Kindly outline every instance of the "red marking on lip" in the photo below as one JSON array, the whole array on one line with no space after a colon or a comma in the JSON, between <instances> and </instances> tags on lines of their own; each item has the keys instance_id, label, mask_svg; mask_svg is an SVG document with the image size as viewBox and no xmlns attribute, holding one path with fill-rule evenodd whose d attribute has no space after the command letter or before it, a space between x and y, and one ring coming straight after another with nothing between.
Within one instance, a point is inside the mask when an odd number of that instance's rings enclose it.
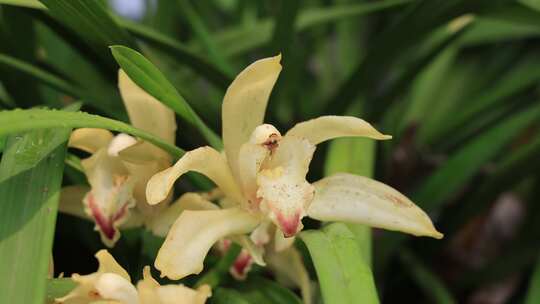
<instances>
[{"instance_id":1,"label":"red marking on lip","mask_svg":"<svg viewBox=\"0 0 540 304\"><path fill-rule=\"evenodd\" d=\"M116 233L114 226L114 223L125 215L127 210L127 204L125 204L114 214L108 218L103 214L97 205L94 197L91 191L88 195L88 206L90 209L93 217L96 223L100 229L103 233L108 239L113 240Z\"/></svg>"},{"instance_id":2,"label":"red marking on lip","mask_svg":"<svg viewBox=\"0 0 540 304\"><path fill-rule=\"evenodd\" d=\"M231 271L233 275L236 278L240 279L244 279L247 275L247 274L250 269L253 262L253 260L251 256L246 250L242 250L240 254L237 257L234 263L231 267Z\"/></svg>"},{"instance_id":3,"label":"red marking on lip","mask_svg":"<svg viewBox=\"0 0 540 304\"><path fill-rule=\"evenodd\" d=\"M300 222L300 215L297 211L294 215L289 217L285 217L282 212L277 212L277 220L282 231L285 237L291 237L295 235L297 233Z\"/></svg>"}]
</instances>

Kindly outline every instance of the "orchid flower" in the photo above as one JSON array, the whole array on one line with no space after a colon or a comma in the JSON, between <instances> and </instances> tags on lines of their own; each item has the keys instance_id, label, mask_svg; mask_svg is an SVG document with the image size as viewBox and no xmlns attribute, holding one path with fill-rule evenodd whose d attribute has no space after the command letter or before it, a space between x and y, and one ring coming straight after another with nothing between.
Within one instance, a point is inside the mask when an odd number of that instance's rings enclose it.
<instances>
[{"instance_id":1,"label":"orchid flower","mask_svg":"<svg viewBox=\"0 0 540 304\"><path fill-rule=\"evenodd\" d=\"M153 219L167 206L167 199L159 206L151 206L146 203L145 189L148 179L154 174L170 166L172 160L166 152L146 142L140 142L136 139L126 134L113 135L110 131L101 129L82 128L74 131L69 139L69 146L90 153L90 157L82 160L81 164L90 185L90 189L78 186L64 189L60 206L61 211L82 217L89 218L95 222L95 229L99 231L102 241L108 246L112 246L120 237L119 226L127 227L145 224L152 230ZM144 130L174 145L176 126L174 112L162 104L135 84L121 69L118 78L119 89L131 122L136 127Z\"/></svg>"},{"instance_id":2,"label":"orchid flower","mask_svg":"<svg viewBox=\"0 0 540 304\"><path fill-rule=\"evenodd\" d=\"M211 247L220 239L249 233L254 243L263 243L269 240L268 227L276 226L277 241L286 248L291 245L293 236L302 229L302 218L306 216L323 221L344 221L404 232L419 236L442 237L426 214L405 196L387 185L365 177L348 174L337 174L322 179L312 184L305 180L316 145L330 139L347 136L358 136L381 140L391 138L380 133L368 123L358 118L343 116L324 116L297 124L283 136L273 125L263 123L264 114L271 91L281 70L280 56L256 61L239 74L227 90L222 104L222 134L224 142L224 155L210 147L202 147L188 152L171 167L156 174L149 180L146 191L148 204L156 204L166 200L175 181L186 172L194 171L209 177L224 194L226 204L222 203L223 209L209 210L184 210L173 224L156 258L155 265L162 275L175 279L202 272L204 259Z\"/></svg>"},{"instance_id":3,"label":"orchid flower","mask_svg":"<svg viewBox=\"0 0 540 304\"><path fill-rule=\"evenodd\" d=\"M123 304L203 304L211 294L209 285L204 285L195 290L181 284L175 285L161 285L151 277L149 265L143 269L143 280L139 281L136 287L132 284L128 274L106 250L101 250L95 255L99 263L99 267L97 272L86 275L73 274L71 279L78 284L70 293L63 297L55 299L57 303L72 304L85 304L101 302Z\"/></svg>"}]
</instances>

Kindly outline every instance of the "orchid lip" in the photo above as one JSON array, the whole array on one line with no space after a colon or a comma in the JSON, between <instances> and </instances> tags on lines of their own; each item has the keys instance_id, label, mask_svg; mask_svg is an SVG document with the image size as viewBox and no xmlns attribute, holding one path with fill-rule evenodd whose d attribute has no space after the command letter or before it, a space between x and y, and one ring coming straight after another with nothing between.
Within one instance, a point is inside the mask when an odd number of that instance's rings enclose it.
<instances>
[{"instance_id":1,"label":"orchid lip","mask_svg":"<svg viewBox=\"0 0 540 304\"><path fill-rule=\"evenodd\" d=\"M277 220L279 224L279 227L283 233L286 238L291 237L293 237L300 229L300 216L299 212L298 212L293 215L288 217L285 216L281 213L277 213Z\"/></svg>"}]
</instances>

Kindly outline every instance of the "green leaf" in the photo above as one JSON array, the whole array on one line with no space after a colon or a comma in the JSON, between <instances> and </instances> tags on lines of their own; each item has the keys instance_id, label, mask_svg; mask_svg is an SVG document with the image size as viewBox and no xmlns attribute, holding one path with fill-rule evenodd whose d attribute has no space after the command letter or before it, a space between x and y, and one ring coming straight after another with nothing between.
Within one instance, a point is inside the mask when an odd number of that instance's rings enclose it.
<instances>
[{"instance_id":1,"label":"green leaf","mask_svg":"<svg viewBox=\"0 0 540 304\"><path fill-rule=\"evenodd\" d=\"M529 283L529 287L527 293L524 303L526 304L530 304L539 303L540 301L540 258L539 258L536 263L531 279Z\"/></svg>"},{"instance_id":2,"label":"green leaf","mask_svg":"<svg viewBox=\"0 0 540 304\"><path fill-rule=\"evenodd\" d=\"M412 200L428 213L436 210L453 195L462 189L465 185L483 166L497 155L524 129L540 118L540 105L536 105L508 117L490 129L471 140L457 151L440 167L425 180L411 196ZM387 234L377 242L379 253L376 261L378 270L384 270L390 257L394 252L398 245L406 239L406 235L398 234Z\"/></svg>"},{"instance_id":3,"label":"green leaf","mask_svg":"<svg viewBox=\"0 0 540 304\"><path fill-rule=\"evenodd\" d=\"M74 281L69 278L57 278L55 279L49 279L47 283L47 287L46 302L48 304L53 304L55 299L66 295L75 288L76 284Z\"/></svg>"},{"instance_id":4,"label":"green leaf","mask_svg":"<svg viewBox=\"0 0 540 304\"><path fill-rule=\"evenodd\" d=\"M233 74L234 70L225 57L222 51L218 47L208 31L203 19L196 11L189 0L177 0L180 10L194 33L195 37L202 45L207 53L210 60L229 75Z\"/></svg>"},{"instance_id":5,"label":"green leaf","mask_svg":"<svg viewBox=\"0 0 540 304\"><path fill-rule=\"evenodd\" d=\"M214 304L250 304L251 302L244 298L244 296L239 292L233 289L223 288L217 288L213 293L211 298L209 299L209 303Z\"/></svg>"},{"instance_id":6,"label":"green leaf","mask_svg":"<svg viewBox=\"0 0 540 304\"><path fill-rule=\"evenodd\" d=\"M402 250L400 253L400 257L405 267L425 293L432 298L432 303L447 304L457 303L450 292L441 280L432 272L408 250Z\"/></svg>"},{"instance_id":7,"label":"green leaf","mask_svg":"<svg viewBox=\"0 0 540 304\"><path fill-rule=\"evenodd\" d=\"M39 68L28 63L13 57L4 54L0 54L0 66L4 66L11 69L21 72L30 76L45 84L74 97L79 97L82 95L80 89L72 84L57 76Z\"/></svg>"},{"instance_id":8,"label":"green leaf","mask_svg":"<svg viewBox=\"0 0 540 304\"><path fill-rule=\"evenodd\" d=\"M180 42L157 31L144 25L127 20L117 19L118 23L128 30L131 33L137 37L162 50L175 58L179 62L193 69L193 71L204 77L222 89L226 89L233 79L232 76L224 71L219 67L207 61L207 59L203 57Z\"/></svg>"},{"instance_id":9,"label":"green leaf","mask_svg":"<svg viewBox=\"0 0 540 304\"><path fill-rule=\"evenodd\" d=\"M241 292L242 297L250 303L267 304L279 304L284 303L297 304L301 304L302 302L292 291L284 287L273 281L256 276L251 276L247 281L236 284L237 289Z\"/></svg>"},{"instance_id":10,"label":"green leaf","mask_svg":"<svg viewBox=\"0 0 540 304\"><path fill-rule=\"evenodd\" d=\"M69 112L58 110L37 109L23 110L18 109L9 111L0 111L0 119L3 123L0 126L0 137L7 134L19 133L25 131L34 130L44 128L62 127L77 128L102 128L133 135L149 142L161 148L171 154L173 157L178 158L185 154L183 150L175 146L170 145L161 139L146 132L119 121L103 117L82 112Z\"/></svg>"},{"instance_id":11,"label":"green leaf","mask_svg":"<svg viewBox=\"0 0 540 304\"><path fill-rule=\"evenodd\" d=\"M66 147L70 130L65 128L33 130L23 135L13 135L8 138L8 143L0 164L0 195L2 199L0 206L0 256L3 261L0 266L0 283L3 287L0 296L0 303L42 304L46 295L47 277L52 250L52 246Z\"/></svg>"},{"instance_id":12,"label":"green leaf","mask_svg":"<svg viewBox=\"0 0 540 304\"><path fill-rule=\"evenodd\" d=\"M539 171L540 167L540 138L538 135L536 139L523 145L515 150L505 154L503 158L497 162L496 167L483 183L476 187L474 191L468 195L464 201L447 212L452 215L444 223L445 234L450 237L465 223L471 219L472 217L485 211L495 202L497 197L503 192L509 190L526 177Z\"/></svg>"},{"instance_id":13,"label":"green leaf","mask_svg":"<svg viewBox=\"0 0 540 304\"><path fill-rule=\"evenodd\" d=\"M309 230L301 232L300 237L307 246L315 267L320 284L324 303L329 304L337 303L341 304L354 303L378 303L379 301L371 269L366 263L361 263L362 259L361 251L355 237L349 229L343 223L333 223L319 230Z\"/></svg>"},{"instance_id":14,"label":"green leaf","mask_svg":"<svg viewBox=\"0 0 540 304\"><path fill-rule=\"evenodd\" d=\"M48 13L63 24L75 32L107 63L113 68L115 63L111 59L107 46L118 44L129 46L135 49L136 45L129 33L119 26L100 1L70 0L40 0L48 9Z\"/></svg>"},{"instance_id":15,"label":"green leaf","mask_svg":"<svg viewBox=\"0 0 540 304\"><path fill-rule=\"evenodd\" d=\"M295 31L299 33L312 27L336 21L346 20L348 18L353 18L372 13L399 6L412 2L414 0L381 0L381 1L365 3L358 3L346 5L309 9L305 9L298 17L295 26ZM236 56L262 46L271 41L273 30L273 23L270 19L265 19L247 27L244 26L237 28L226 30L215 35L214 39L219 43L221 52L229 56Z\"/></svg>"},{"instance_id":16,"label":"green leaf","mask_svg":"<svg viewBox=\"0 0 540 304\"><path fill-rule=\"evenodd\" d=\"M490 111L496 110L499 105L504 106L504 102L514 95L537 84L540 79L540 69L538 69L539 61L535 58L524 60L515 66L488 89L481 92L476 96L470 97L475 101L469 103L467 107L461 107L459 111L453 112L453 115L447 115L437 128L426 134L420 140L421 144L425 145L430 144L440 144L449 145L448 138L454 141L456 134L464 131L464 126L471 122L479 119Z\"/></svg>"},{"instance_id":17,"label":"green leaf","mask_svg":"<svg viewBox=\"0 0 540 304\"><path fill-rule=\"evenodd\" d=\"M1 0L0 3L9 5L25 7L38 9L42 9L46 7L45 6L37 0Z\"/></svg>"},{"instance_id":18,"label":"green leaf","mask_svg":"<svg viewBox=\"0 0 540 304\"><path fill-rule=\"evenodd\" d=\"M220 138L204 123L175 88L155 66L141 54L129 48L122 46L112 46L111 48L113 55L121 67L133 81L151 95L173 110L184 120L198 129L206 140L215 148L221 149L222 145Z\"/></svg>"}]
</instances>

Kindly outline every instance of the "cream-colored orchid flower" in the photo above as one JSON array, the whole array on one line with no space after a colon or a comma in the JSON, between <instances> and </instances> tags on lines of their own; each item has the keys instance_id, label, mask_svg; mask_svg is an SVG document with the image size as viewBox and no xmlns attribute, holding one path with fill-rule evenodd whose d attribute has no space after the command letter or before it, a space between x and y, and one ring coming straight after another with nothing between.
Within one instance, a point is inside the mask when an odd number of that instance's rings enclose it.
<instances>
[{"instance_id":1,"label":"cream-colored orchid flower","mask_svg":"<svg viewBox=\"0 0 540 304\"><path fill-rule=\"evenodd\" d=\"M79 285L64 297L54 300L58 303L71 304L108 303L125 304L204 304L211 295L211 291L209 285L204 285L195 290L181 284L175 285L161 285L151 277L149 266L145 266L143 270L143 280L139 281L136 288L132 283L128 274L106 250L101 250L95 255L98 260L99 267L97 272L87 275L83 275L73 274L71 278Z\"/></svg>"},{"instance_id":2,"label":"cream-colored orchid flower","mask_svg":"<svg viewBox=\"0 0 540 304\"><path fill-rule=\"evenodd\" d=\"M324 116L297 124L283 136L274 126L262 123L269 96L281 70L280 56L260 60L250 65L237 76L226 92L222 108L222 119L225 156L210 147L199 148L185 154L174 166L153 176L147 184L147 199L150 204L157 204L167 198L174 183L181 175L189 171L194 171L205 175L215 182L230 203L226 209L197 211L187 210L182 212L172 227L158 254L155 265L163 275L173 279L179 279L187 275L199 273L202 269L204 257L215 242L224 238L253 232L253 241L263 243L271 238L258 231L272 223L277 227L283 247L291 246L289 239L302 229L301 219L307 215L315 219L369 224L374 227L396 230L420 236L442 237L424 212L404 196L392 188L374 180L349 174L339 174L325 178L313 184L305 180L309 165L317 144L336 137L357 136L380 140L389 139L363 120L354 117Z\"/></svg>"},{"instance_id":3,"label":"cream-colored orchid flower","mask_svg":"<svg viewBox=\"0 0 540 304\"><path fill-rule=\"evenodd\" d=\"M120 236L119 227L127 227L145 224L152 230L153 218L162 212L168 202L166 201L158 207L147 205L145 193L146 183L152 175L170 166L172 160L166 152L146 142L140 142L127 134L119 134L114 136L109 130L84 128L75 130L70 137L69 146L92 154L89 158L82 160L82 167L90 185L90 190L79 187L71 187L63 190L60 211L93 219L104 243L109 246L113 246ZM120 91L131 122L135 126L163 139L169 143L174 145L176 126L174 113L168 108L137 86L121 69L118 76ZM76 199L77 195L82 198L83 205Z\"/></svg>"}]
</instances>

